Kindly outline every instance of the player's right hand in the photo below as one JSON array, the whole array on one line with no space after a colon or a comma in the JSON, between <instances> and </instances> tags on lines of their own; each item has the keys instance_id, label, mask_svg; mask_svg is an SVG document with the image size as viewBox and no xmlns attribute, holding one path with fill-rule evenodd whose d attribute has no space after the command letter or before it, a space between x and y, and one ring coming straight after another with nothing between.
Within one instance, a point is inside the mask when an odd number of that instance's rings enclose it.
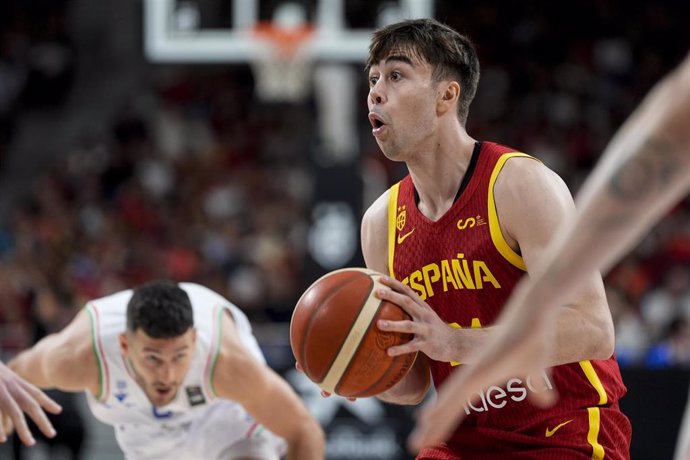
<instances>
[{"instance_id":1,"label":"player's right hand","mask_svg":"<svg viewBox=\"0 0 690 460\"><path fill-rule=\"evenodd\" d=\"M28 414L40 429L42 433L49 437L54 437L56 433L44 411L56 414L60 413L62 408L42 391L20 377L4 364L0 362L0 414L3 422L0 426L0 442L4 442L15 428L19 437L25 445L30 446L34 445L35 441L28 427L24 413Z\"/></svg>"}]
</instances>

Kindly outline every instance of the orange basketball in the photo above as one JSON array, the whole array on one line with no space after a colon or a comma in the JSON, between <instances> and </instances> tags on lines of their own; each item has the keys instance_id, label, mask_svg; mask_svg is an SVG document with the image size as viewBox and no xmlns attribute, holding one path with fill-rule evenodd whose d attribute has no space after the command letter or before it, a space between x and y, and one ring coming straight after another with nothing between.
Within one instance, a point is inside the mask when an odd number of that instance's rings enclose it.
<instances>
[{"instance_id":1,"label":"orange basketball","mask_svg":"<svg viewBox=\"0 0 690 460\"><path fill-rule=\"evenodd\" d=\"M347 397L366 397L378 394L388 389L405 376L414 362L417 353L393 357L388 356L386 351L389 347L407 342L412 339L412 334L403 334L381 331L376 325L377 319L401 320L411 318L398 305L378 299L374 294L375 289L383 286L379 280L380 274L371 270L356 268L345 268L328 273L316 281L305 291L297 303L291 319L290 338L293 354L306 375L325 391Z\"/></svg>"}]
</instances>

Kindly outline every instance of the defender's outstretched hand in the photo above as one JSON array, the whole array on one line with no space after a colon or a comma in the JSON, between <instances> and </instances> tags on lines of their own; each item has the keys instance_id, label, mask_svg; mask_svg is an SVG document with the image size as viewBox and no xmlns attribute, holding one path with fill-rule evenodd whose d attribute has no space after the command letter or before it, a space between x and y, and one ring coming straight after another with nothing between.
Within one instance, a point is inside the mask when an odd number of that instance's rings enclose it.
<instances>
[{"instance_id":1,"label":"defender's outstretched hand","mask_svg":"<svg viewBox=\"0 0 690 460\"><path fill-rule=\"evenodd\" d=\"M28 446L34 445L35 441L28 427L24 414L28 414L44 434L49 437L55 436L55 431L44 411L56 414L61 412L62 408L37 387L25 381L4 364L0 362L0 413L3 423L0 423L0 442L5 442L12 429L16 429L18 435L24 444Z\"/></svg>"}]
</instances>

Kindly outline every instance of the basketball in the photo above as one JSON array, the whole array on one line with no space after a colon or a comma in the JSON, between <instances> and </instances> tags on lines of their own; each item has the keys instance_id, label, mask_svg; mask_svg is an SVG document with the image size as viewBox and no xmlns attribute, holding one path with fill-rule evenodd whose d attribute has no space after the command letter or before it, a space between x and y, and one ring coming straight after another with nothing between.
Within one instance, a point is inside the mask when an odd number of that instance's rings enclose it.
<instances>
[{"instance_id":1,"label":"basketball","mask_svg":"<svg viewBox=\"0 0 690 460\"><path fill-rule=\"evenodd\" d=\"M417 353L393 357L388 356L387 349L392 346L404 343L412 339L412 334L402 334L379 330L376 324L378 319L398 320L411 319L409 315L397 305L377 298L374 294L375 290L383 286L379 280L381 275L375 271L358 268L343 268L329 273L318 279L303 293L294 310L290 326L290 342L296 360L308 378L325 391L347 397L368 397L384 392L403 378L412 366Z\"/></svg>"}]
</instances>

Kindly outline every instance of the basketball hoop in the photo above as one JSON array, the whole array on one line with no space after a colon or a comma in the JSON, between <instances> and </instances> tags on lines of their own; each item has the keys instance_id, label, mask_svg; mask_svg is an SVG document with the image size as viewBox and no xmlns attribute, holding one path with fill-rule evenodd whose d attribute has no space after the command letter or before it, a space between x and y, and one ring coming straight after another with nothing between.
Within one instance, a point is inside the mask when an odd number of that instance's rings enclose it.
<instances>
[{"instance_id":1,"label":"basketball hoop","mask_svg":"<svg viewBox=\"0 0 690 460\"><path fill-rule=\"evenodd\" d=\"M308 24L291 27L285 27L272 22L260 22L254 27L252 37L266 44L268 48L267 53L258 53L250 62L255 81L257 95L263 102L290 102L294 103L303 101L310 92L310 77L312 65L311 59L306 54L301 52L305 43L313 36L314 27Z\"/></svg>"}]
</instances>

